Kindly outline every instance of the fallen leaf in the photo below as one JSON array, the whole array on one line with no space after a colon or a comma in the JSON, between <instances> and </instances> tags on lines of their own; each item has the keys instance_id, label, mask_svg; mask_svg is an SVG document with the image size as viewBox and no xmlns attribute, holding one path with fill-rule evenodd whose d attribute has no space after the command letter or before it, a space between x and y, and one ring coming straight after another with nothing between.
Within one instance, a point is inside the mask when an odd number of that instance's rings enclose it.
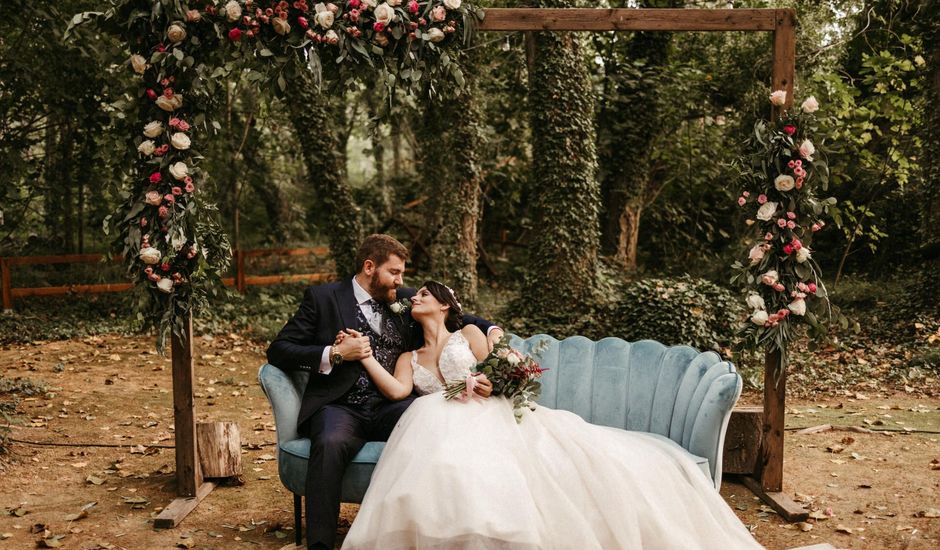
<instances>
[{"instance_id":1,"label":"fallen leaf","mask_svg":"<svg viewBox=\"0 0 940 550\"><path fill-rule=\"evenodd\" d=\"M106 480L93 475L89 475L86 479L86 482L89 483L96 485L100 485L104 484Z\"/></svg>"},{"instance_id":2,"label":"fallen leaf","mask_svg":"<svg viewBox=\"0 0 940 550\"><path fill-rule=\"evenodd\" d=\"M13 534L8 532L4 533L0 533L0 540L5 540L9 538L12 538Z\"/></svg>"},{"instance_id":3,"label":"fallen leaf","mask_svg":"<svg viewBox=\"0 0 940 550\"><path fill-rule=\"evenodd\" d=\"M853 529L846 527L842 524L838 524L835 528L835 531L838 532L847 534L851 534L853 533Z\"/></svg>"},{"instance_id":4,"label":"fallen leaf","mask_svg":"<svg viewBox=\"0 0 940 550\"><path fill-rule=\"evenodd\" d=\"M178 548L188 549L192 549L195 545L195 541L191 539L186 539L177 543L176 546Z\"/></svg>"},{"instance_id":5,"label":"fallen leaf","mask_svg":"<svg viewBox=\"0 0 940 550\"><path fill-rule=\"evenodd\" d=\"M931 508L926 510L920 511L915 514L914 513L914 517L927 518L940 518L940 509Z\"/></svg>"},{"instance_id":6,"label":"fallen leaf","mask_svg":"<svg viewBox=\"0 0 940 550\"><path fill-rule=\"evenodd\" d=\"M819 510L815 510L810 512L808 516L810 518L818 520L829 520L830 516Z\"/></svg>"},{"instance_id":7,"label":"fallen leaf","mask_svg":"<svg viewBox=\"0 0 940 550\"><path fill-rule=\"evenodd\" d=\"M799 522L796 524L799 529L804 532L807 532L813 529L813 524L812 524L805 522Z\"/></svg>"}]
</instances>

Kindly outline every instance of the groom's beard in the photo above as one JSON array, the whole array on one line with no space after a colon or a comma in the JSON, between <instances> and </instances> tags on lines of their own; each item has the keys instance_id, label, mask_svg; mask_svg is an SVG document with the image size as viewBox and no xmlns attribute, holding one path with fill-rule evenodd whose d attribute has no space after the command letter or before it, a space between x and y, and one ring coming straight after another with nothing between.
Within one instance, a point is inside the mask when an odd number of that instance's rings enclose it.
<instances>
[{"instance_id":1,"label":"groom's beard","mask_svg":"<svg viewBox=\"0 0 940 550\"><path fill-rule=\"evenodd\" d=\"M397 296L396 289L397 291L397 286L390 286L382 284L379 279L378 273L374 273L370 281L370 286L373 293L372 297L377 300L387 303L391 303L395 301Z\"/></svg>"}]
</instances>

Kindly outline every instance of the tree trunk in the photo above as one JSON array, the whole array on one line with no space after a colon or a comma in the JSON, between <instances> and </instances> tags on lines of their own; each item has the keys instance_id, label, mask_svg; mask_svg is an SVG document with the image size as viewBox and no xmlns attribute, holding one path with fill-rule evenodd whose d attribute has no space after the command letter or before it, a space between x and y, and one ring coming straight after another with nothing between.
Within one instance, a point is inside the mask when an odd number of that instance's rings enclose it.
<instances>
[{"instance_id":1,"label":"tree trunk","mask_svg":"<svg viewBox=\"0 0 940 550\"><path fill-rule=\"evenodd\" d=\"M640 223L644 207L642 201L634 200L623 206L620 213L618 233L619 237L614 259L630 271L635 271L637 266L638 242Z\"/></svg>"},{"instance_id":2,"label":"tree trunk","mask_svg":"<svg viewBox=\"0 0 940 550\"><path fill-rule=\"evenodd\" d=\"M531 214L537 233L531 244L521 306L539 315L558 316L572 311L571 304L589 305L595 301L595 282L599 242L598 225L600 194L596 176L595 134L593 120L593 92L577 34L540 32L535 37L534 73L529 77L533 162L531 193ZM537 7L572 7L574 2L539 0Z\"/></svg>"},{"instance_id":3,"label":"tree trunk","mask_svg":"<svg viewBox=\"0 0 940 550\"><path fill-rule=\"evenodd\" d=\"M922 242L925 248L940 245L940 236L936 230L940 223L940 156L926 153L923 157L923 181L925 198L924 202L921 229L923 237ZM940 98L940 31L935 23L925 26L924 36L925 50L930 53L928 63L930 74L928 80L927 105L936 105ZM924 151L936 151L940 143L940 110L933 108L928 110L925 120L925 130ZM940 0L934 0L932 4L933 16L940 16ZM937 21L928 15L926 21Z\"/></svg>"},{"instance_id":4,"label":"tree trunk","mask_svg":"<svg viewBox=\"0 0 940 550\"><path fill-rule=\"evenodd\" d=\"M319 199L316 210L311 213L311 220L320 231L327 236L338 275L342 277L352 276L358 269L354 264L355 254L362 239L363 230L358 211L347 182L345 150L341 148L339 123L344 119L341 115L342 103L326 94L318 93L306 72L300 71L298 77L289 83L286 92L286 99L297 138L301 144L307 171L307 178L314 195Z\"/></svg>"}]
</instances>

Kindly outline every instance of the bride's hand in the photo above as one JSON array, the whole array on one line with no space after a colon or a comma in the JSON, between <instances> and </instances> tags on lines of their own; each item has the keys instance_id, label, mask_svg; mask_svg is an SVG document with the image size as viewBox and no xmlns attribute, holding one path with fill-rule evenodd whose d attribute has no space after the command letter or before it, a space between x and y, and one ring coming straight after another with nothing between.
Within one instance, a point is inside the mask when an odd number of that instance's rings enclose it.
<instances>
[{"instance_id":1,"label":"bride's hand","mask_svg":"<svg viewBox=\"0 0 940 550\"><path fill-rule=\"evenodd\" d=\"M487 339L488 351L492 351L495 344L504 336L504 332L500 327L495 327L488 332Z\"/></svg>"},{"instance_id":2,"label":"bride's hand","mask_svg":"<svg viewBox=\"0 0 940 550\"><path fill-rule=\"evenodd\" d=\"M476 384L474 388L474 393L482 397L487 398L492 394L493 388L492 382L488 380L488 379L484 373L475 373L473 375L476 379Z\"/></svg>"}]
</instances>

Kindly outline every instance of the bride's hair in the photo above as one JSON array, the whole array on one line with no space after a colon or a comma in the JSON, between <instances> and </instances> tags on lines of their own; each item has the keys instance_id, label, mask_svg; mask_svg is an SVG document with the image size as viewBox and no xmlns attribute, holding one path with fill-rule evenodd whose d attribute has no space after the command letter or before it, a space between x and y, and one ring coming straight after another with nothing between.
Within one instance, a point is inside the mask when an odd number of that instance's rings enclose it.
<instances>
[{"instance_id":1,"label":"bride's hair","mask_svg":"<svg viewBox=\"0 0 940 550\"><path fill-rule=\"evenodd\" d=\"M458 330L463 326L462 317L462 308L452 289L441 283L433 280L428 280L423 285L438 302L449 307L445 320L445 326L449 331L454 332Z\"/></svg>"}]
</instances>

